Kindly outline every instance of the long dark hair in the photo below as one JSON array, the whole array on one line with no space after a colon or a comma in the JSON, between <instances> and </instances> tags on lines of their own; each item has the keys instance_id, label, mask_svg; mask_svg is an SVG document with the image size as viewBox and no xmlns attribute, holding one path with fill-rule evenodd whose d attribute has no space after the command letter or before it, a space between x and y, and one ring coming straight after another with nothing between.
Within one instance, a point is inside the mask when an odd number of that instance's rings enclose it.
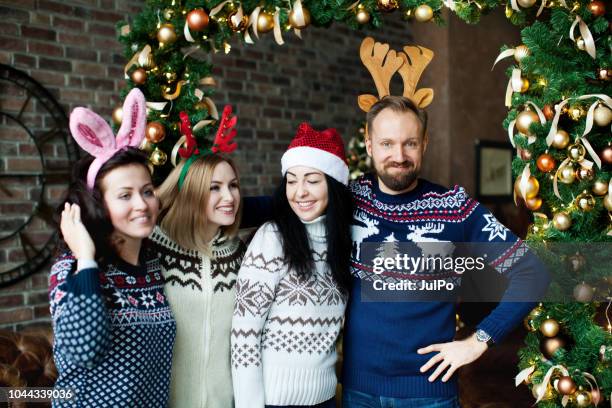
<instances>
[{"instance_id":1,"label":"long dark hair","mask_svg":"<svg viewBox=\"0 0 612 408\"><path fill-rule=\"evenodd\" d=\"M117 253L111 242L111 235L114 230L109 214L104 203L101 182L106 174L122 166L135 165L141 165L147 169L147 157L144 152L132 147L128 147L117 152L101 167L97 174L93 190L89 191L86 184L87 171L94 158L90 155L77 162L74 167L71 182L65 199L58 208L56 214L58 224L66 202L79 205L81 212L81 220L90 234L95 245L96 253L96 259L100 265L109 264L112 259L117 257ZM60 240L58 249L65 252L68 248L60 232Z\"/></svg>"},{"instance_id":2,"label":"long dark hair","mask_svg":"<svg viewBox=\"0 0 612 408\"><path fill-rule=\"evenodd\" d=\"M351 241L350 228L352 217L352 197L347 187L330 176L326 175L328 194L328 203L325 222L327 241L327 257L326 261L332 271L332 275L337 285L346 292L350 286L350 263ZM288 263L289 268L295 270L300 277L308 278L312 275L314 268L314 261L310 244L305 226L291 208L286 196L286 175L273 195L273 203L274 213L273 220L277 227L281 237L284 257L284 261Z\"/></svg>"}]
</instances>

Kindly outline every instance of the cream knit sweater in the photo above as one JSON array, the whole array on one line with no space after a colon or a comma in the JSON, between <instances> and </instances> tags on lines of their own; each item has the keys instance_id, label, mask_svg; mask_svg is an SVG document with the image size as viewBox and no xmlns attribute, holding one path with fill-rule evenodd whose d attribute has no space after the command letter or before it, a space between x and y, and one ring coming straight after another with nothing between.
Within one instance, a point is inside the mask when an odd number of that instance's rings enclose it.
<instances>
[{"instance_id":1,"label":"cream knit sweater","mask_svg":"<svg viewBox=\"0 0 612 408\"><path fill-rule=\"evenodd\" d=\"M314 405L334 397L337 382L335 371L336 355L335 344L342 325L347 298L335 283L326 262L327 252L324 221L323 216L306 225L315 262L315 269L310 279L306 280L300 277L284 263L280 237L273 223L266 223L258 230L247 251L240 270L236 287L236 303L232 325L232 371L236 408L262 408L266 405Z\"/></svg>"},{"instance_id":2,"label":"cream knit sweater","mask_svg":"<svg viewBox=\"0 0 612 408\"><path fill-rule=\"evenodd\" d=\"M232 315L235 299L235 283L237 274L245 249L244 244L238 239L218 239L212 242L212 258L198 251L186 250L179 246L157 226L150 238L159 257L162 273L165 280L164 289L177 324L177 332L173 355L169 406L173 408L181 407L190 408L230 408L233 404L233 398L230 363L230 334Z\"/></svg>"}]
</instances>

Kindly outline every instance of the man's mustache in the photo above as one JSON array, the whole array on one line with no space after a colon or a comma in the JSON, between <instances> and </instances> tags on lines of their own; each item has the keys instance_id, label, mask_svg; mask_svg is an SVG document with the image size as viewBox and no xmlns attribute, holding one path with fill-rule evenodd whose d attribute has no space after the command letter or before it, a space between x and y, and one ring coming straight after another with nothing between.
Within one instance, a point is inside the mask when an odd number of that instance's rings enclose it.
<instances>
[{"instance_id":1,"label":"man's mustache","mask_svg":"<svg viewBox=\"0 0 612 408\"><path fill-rule=\"evenodd\" d=\"M385 168L394 167L404 167L408 168L409 167L413 167L414 165L412 161L406 161L402 162L390 162L386 164L385 163Z\"/></svg>"}]
</instances>

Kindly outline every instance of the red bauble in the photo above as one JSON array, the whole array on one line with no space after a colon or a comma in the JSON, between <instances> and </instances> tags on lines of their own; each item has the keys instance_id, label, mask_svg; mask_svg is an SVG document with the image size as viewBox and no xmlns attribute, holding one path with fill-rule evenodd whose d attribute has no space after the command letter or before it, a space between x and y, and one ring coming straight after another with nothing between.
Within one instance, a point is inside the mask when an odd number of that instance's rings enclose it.
<instances>
[{"instance_id":1,"label":"red bauble","mask_svg":"<svg viewBox=\"0 0 612 408\"><path fill-rule=\"evenodd\" d=\"M602 16L604 15L606 11L604 2L599 0L593 0L586 6L590 13L597 17Z\"/></svg>"},{"instance_id":2,"label":"red bauble","mask_svg":"<svg viewBox=\"0 0 612 408\"><path fill-rule=\"evenodd\" d=\"M551 171L555 169L556 164L555 160L553 156L547 153L543 153L545 154L540 155L537 160L537 166L539 170L545 173L551 172Z\"/></svg>"},{"instance_id":3,"label":"red bauble","mask_svg":"<svg viewBox=\"0 0 612 408\"><path fill-rule=\"evenodd\" d=\"M187 23L190 30L197 31L202 31L208 26L209 22L209 17L205 10L201 9L195 9L188 13L187 18Z\"/></svg>"}]
</instances>

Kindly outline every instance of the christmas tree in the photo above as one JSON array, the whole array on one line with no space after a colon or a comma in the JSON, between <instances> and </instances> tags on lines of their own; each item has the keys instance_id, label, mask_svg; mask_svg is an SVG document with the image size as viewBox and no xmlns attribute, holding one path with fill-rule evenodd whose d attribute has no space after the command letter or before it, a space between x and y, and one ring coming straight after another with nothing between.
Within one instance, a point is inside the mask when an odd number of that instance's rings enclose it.
<instances>
[{"instance_id":1,"label":"christmas tree","mask_svg":"<svg viewBox=\"0 0 612 408\"><path fill-rule=\"evenodd\" d=\"M596 405L609 398L612 390L612 371L609 366L612 355L612 327L609 320L610 284L610 255L612 198L610 188L612 153L610 127L612 116L611 26L605 4L599 1L579 1L547 9L509 9L506 14L519 23L535 18L535 22L522 30L522 44L502 51L499 59L512 56L517 64L508 71L510 79L506 101L510 111L504 125L517 152L513 167L516 178L514 197L535 214L527 239L547 263L553 276L548 298L556 303L544 303L535 308L524 321L529 332L525 347L520 353L520 372L516 382L526 381L540 407L573 406L583 407ZM607 303L605 329L594 321L599 304L595 300Z\"/></svg>"},{"instance_id":2,"label":"christmas tree","mask_svg":"<svg viewBox=\"0 0 612 408\"><path fill-rule=\"evenodd\" d=\"M288 35L299 35L308 25L326 26L335 21L355 29L381 26L386 12L399 12L407 19L441 22L442 8L448 8L468 23L476 23L482 14L496 7L505 7L510 22L523 26L521 44L503 50L499 58L514 57L516 65L508 70L510 78L506 100L510 111L504 125L518 153L513 165L517 181L515 188L516 201L521 202L535 213L528 240L550 266L555 276L550 292L552 300L575 299L582 302L544 303L533 310L525 322L530 331L521 354L519 381L526 380L540 406L549 407L566 405L587 406L609 399L612 391L612 339L610 321L601 326L593 320L599 305L594 300L609 302L611 278L606 246L612 239L610 212L612 208L612 137L610 133L612 118L612 61L611 10L600 0L529 0L325 0L317 1L257 0L234 1L206 0L148 0L143 11L130 21L118 23L120 41L125 45L127 86L121 96L138 86L147 98L149 111L145 143L140 147L148 152L156 181L161 181L180 158L176 153L184 142L180 129L179 112L185 111L200 147L209 147L219 115L213 99L215 82L211 65L198 58L201 53L230 52L232 39L254 44L262 35L271 35L280 46ZM361 133L350 142L348 159L353 177L368 168ZM117 108L112 116L116 126L122 122L121 108ZM587 248L583 243L604 243Z\"/></svg>"}]
</instances>

